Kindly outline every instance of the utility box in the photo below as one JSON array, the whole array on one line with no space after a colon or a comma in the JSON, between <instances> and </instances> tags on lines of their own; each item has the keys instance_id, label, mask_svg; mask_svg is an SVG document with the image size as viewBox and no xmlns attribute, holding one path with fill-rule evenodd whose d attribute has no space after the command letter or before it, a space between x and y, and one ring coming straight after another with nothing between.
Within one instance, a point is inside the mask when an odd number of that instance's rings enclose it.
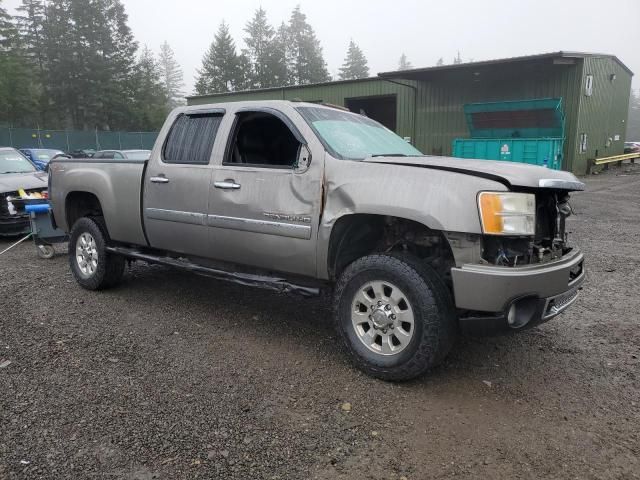
<instances>
[{"instance_id":1,"label":"utility box","mask_svg":"<svg viewBox=\"0 0 640 480\"><path fill-rule=\"evenodd\" d=\"M471 138L457 138L453 140L452 156L462 158L512 161L537 165L559 170L563 168L564 116L561 97L524 100L467 104L463 107Z\"/></svg>"}]
</instances>

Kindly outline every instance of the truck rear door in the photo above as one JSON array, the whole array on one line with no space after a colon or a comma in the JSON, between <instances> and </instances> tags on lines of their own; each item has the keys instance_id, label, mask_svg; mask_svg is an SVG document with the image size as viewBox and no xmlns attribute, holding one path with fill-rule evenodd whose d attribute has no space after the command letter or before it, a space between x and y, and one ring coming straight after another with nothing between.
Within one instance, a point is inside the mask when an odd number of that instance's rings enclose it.
<instances>
[{"instance_id":1,"label":"truck rear door","mask_svg":"<svg viewBox=\"0 0 640 480\"><path fill-rule=\"evenodd\" d=\"M242 108L236 112L222 161L214 166L210 193L208 223L210 227L211 252L219 259L272 270L307 275L316 275L316 242L321 200L322 158L311 161L309 148L305 139L290 118L280 111L272 108L247 109Z\"/></svg>"},{"instance_id":2,"label":"truck rear door","mask_svg":"<svg viewBox=\"0 0 640 480\"><path fill-rule=\"evenodd\" d=\"M217 132L224 114L223 110L215 110L180 113L175 119L160 150L152 153L144 180L143 207L144 223L148 240L152 247L197 256L210 256L208 229L206 222L212 169L211 160Z\"/></svg>"}]
</instances>

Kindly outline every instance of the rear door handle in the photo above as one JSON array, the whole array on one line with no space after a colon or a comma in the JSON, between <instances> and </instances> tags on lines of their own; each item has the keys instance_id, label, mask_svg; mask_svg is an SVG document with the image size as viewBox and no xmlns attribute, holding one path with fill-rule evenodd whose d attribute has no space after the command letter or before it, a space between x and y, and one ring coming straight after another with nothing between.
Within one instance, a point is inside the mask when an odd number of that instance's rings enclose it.
<instances>
[{"instance_id":1,"label":"rear door handle","mask_svg":"<svg viewBox=\"0 0 640 480\"><path fill-rule=\"evenodd\" d=\"M233 190L240 189L241 185L237 183L236 184L234 180L227 180L223 181L218 181L214 182L214 186L215 188L226 189L231 189Z\"/></svg>"},{"instance_id":2,"label":"rear door handle","mask_svg":"<svg viewBox=\"0 0 640 480\"><path fill-rule=\"evenodd\" d=\"M155 183L169 183L169 179L163 176L155 176L157 177L152 177L150 178L150 182Z\"/></svg>"}]
</instances>

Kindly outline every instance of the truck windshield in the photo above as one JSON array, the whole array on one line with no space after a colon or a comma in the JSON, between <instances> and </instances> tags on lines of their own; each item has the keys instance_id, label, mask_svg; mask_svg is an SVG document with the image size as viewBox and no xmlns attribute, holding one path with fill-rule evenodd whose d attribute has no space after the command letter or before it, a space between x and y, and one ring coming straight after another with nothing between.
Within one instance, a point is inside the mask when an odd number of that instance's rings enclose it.
<instances>
[{"instance_id":1,"label":"truck windshield","mask_svg":"<svg viewBox=\"0 0 640 480\"><path fill-rule=\"evenodd\" d=\"M312 128L332 155L341 159L360 160L374 156L422 156L423 154L400 137L379 123L364 116L329 108L307 107L297 107L298 111Z\"/></svg>"},{"instance_id":2,"label":"truck windshield","mask_svg":"<svg viewBox=\"0 0 640 480\"><path fill-rule=\"evenodd\" d=\"M21 154L16 151L0 151L0 174L20 173L24 173L36 171L36 168Z\"/></svg>"}]
</instances>

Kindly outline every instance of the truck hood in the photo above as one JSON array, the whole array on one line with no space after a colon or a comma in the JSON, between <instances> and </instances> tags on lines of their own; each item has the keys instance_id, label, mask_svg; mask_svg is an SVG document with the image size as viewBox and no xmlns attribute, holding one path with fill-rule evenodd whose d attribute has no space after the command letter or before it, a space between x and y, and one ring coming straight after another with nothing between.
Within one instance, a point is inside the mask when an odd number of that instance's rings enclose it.
<instances>
[{"instance_id":1,"label":"truck hood","mask_svg":"<svg viewBox=\"0 0 640 480\"><path fill-rule=\"evenodd\" d=\"M448 171L490 179L504 184L508 187L543 188L563 189L568 191L583 190L586 186L571 173L516 162L464 159L450 157L424 156L422 157L384 157L366 158L364 162L411 166Z\"/></svg>"},{"instance_id":2,"label":"truck hood","mask_svg":"<svg viewBox=\"0 0 640 480\"><path fill-rule=\"evenodd\" d=\"M27 190L47 187L48 177L45 172L25 172L27 173L9 174L0 174L0 193L14 192L21 188Z\"/></svg>"}]
</instances>

